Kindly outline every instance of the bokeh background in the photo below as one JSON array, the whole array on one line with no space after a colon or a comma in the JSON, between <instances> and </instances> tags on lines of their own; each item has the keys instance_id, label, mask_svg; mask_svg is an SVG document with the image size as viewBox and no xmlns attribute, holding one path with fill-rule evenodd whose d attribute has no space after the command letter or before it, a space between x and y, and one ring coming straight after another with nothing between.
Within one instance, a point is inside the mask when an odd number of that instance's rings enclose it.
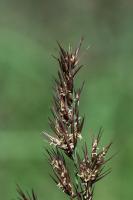
<instances>
[{"instance_id":1,"label":"bokeh background","mask_svg":"<svg viewBox=\"0 0 133 200\"><path fill-rule=\"evenodd\" d=\"M51 55L58 55L57 40L61 42L67 49L70 42L75 47L83 35L85 39L81 51L81 58L80 62L85 65L78 77L76 81L77 88L85 79L85 85L81 100L80 110L86 117L83 133L85 139L89 140L91 132L96 134L101 124L104 128L103 145L112 139L115 141L112 149L112 153L118 151L118 154L110 163L113 169L112 174L97 184L95 195L95 200L111 200L132 199L133 194L132 185L133 177L132 173L133 165L133 91L133 28L132 24L133 16L133 1L129 0L67 0L69 1L61 0L0 0L0 198L4 200L13 199L17 198L16 189L16 183L20 184L25 191L34 188L40 200L49 199L53 200L58 199L66 199L66 197L55 185L49 176L50 170L47 160L43 155L45 143L40 133L44 130L50 131L47 120L50 115L50 109L52 97L52 87L53 81L52 77L56 75L58 65Z\"/></svg>"}]
</instances>

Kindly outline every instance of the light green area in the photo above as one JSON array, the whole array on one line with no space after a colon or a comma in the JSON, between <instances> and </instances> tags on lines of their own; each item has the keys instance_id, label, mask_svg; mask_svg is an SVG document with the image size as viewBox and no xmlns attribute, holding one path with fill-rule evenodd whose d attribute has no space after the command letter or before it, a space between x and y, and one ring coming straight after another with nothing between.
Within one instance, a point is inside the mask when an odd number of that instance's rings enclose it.
<instances>
[{"instance_id":1,"label":"light green area","mask_svg":"<svg viewBox=\"0 0 133 200\"><path fill-rule=\"evenodd\" d=\"M83 130L83 135L85 139L89 141L90 137L90 133L97 133L100 126L104 126L103 144L108 143L112 138L114 142L112 149L112 153L118 151L119 153L110 163L113 169L111 174L102 181L96 184L95 200L112 200L131 199L133 195L132 185L133 151L133 147L132 143L133 139L133 82L133 38L132 13L133 5L132 1L116 0L109 1L103 0L74 0L70 1L60 0L55 1L49 0L40 0L36 1L30 0L0 0L0 199L4 200L15 199L16 195L16 184L20 184L25 190L29 190L33 187L38 195L39 200L44 200L66 199L64 194L57 188L49 176L51 171L46 158L43 154L44 149L47 145L40 134L43 130L50 132L48 125L47 119L50 114L50 109L52 97L52 78L57 74L57 62L53 59L51 55L58 55L56 40L60 41L67 48L70 42L75 46L78 42L81 36L85 37L81 53L81 61L85 66L81 71L76 80L76 87L80 86L83 80L85 80L85 86L82 95L80 107L81 113L85 115L85 126ZM88 50L85 49L90 46Z\"/></svg>"}]
</instances>

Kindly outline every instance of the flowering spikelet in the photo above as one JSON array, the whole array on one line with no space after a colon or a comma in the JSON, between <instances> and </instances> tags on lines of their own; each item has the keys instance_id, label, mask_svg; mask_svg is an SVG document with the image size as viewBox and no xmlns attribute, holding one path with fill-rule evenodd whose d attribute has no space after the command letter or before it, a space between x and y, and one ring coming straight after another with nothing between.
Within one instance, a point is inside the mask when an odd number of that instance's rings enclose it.
<instances>
[{"instance_id":1,"label":"flowering spikelet","mask_svg":"<svg viewBox=\"0 0 133 200\"><path fill-rule=\"evenodd\" d=\"M19 200L38 200L38 199L33 190L32 189L31 196L28 192L26 195L18 185L17 187L17 191L19 195Z\"/></svg>"},{"instance_id":2,"label":"flowering spikelet","mask_svg":"<svg viewBox=\"0 0 133 200\"><path fill-rule=\"evenodd\" d=\"M110 169L104 170L105 165L112 157L105 159L106 155L112 143L99 150L99 144L100 142L102 129L100 129L98 136L92 140L92 146L89 154L86 142L83 148L83 158L78 154L79 150L77 144L79 138L82 138L81 133L83 127L84 121L84 117L79 116L79 106L80 96L83 86L79 89L76 90L74 86L74 80L76 75L82 66L77 65L79 61L78 56L79 52L82 41L82 38L78 48L74 51L70 50L66 52L59 44L59 58L56 58L59 64L58 77L55 81L53 101L53 106L51 110L53 115L52 119L49 119L49 123L54 135L50 135L44 132L44 137L48 140L49 144L53 146L51 150L48 149L46 150L49 156L49 161L54 173L54 177L51 176L57 185L64 193L68 195L71 200L77 199L78 200L92 200L93 198L94 186L96 182L100 180L109 173L110 173ZM27 193L26 195L18 186L17 190L20 196L19 200L38 200L33 190L31 196ZM70 157L69 161L73 164L72 177L71 176L68 164L65 161L65 157Z\"/></svg>"},{"instance_id":3,"label":"flowering spikelet","mask_svg":"<svg viewBox=\"0 0 133 200\"><path fill-rule=\"evenodd\" d=\"M70 157L71 157L76 146L78 138L81 138L81 133L84 121L84 118L79 117L79 108L78 110L79 105L80 95L82 90L82 86L79 90L75 90L74 85L74 80L75 76L82 66L78 66L78 55L80 48L82 40L81 41L79 47L73 52L70 51L72 50L66 51L59 45L60 53L60 54L59 58L57 58L60 68L58 71L58 79L55 79L54 95L53 100L54 101L52 109L53 117L53 119L49 119L50 126L55 135L54 137L46 133L44 133L45 137L49 140L50 144L53 144L58 147L64 150L65 153Z\"/></svg>"},{"instance_id":4,"label":"flowering spikelet","mask_svg":"<svg viewBox=\"0 0 133 200\"><path fill-rule=\"evenodd\" d=\"M63 191L64 192L71 197L74 197L75 193L74 195L73 185L72 185L68 169L67 169L64 157L60 154L58 150L57 151L57 152L53 150L52 151L48 151L47 149L48 155L49 153L50 160L49 160L52 167L54 171L54 173L56 177L56 179L52 177L54 181L55 181L59 188L61 188Z\"/></svg>"},{"instance_id":5,"label":"flowering spikelet","mask_svg":"<svg viewBox=\"0 0 133 200\"><path fill-rule=\"evenodd\" d=\"M91 155L89 158L87 146L85 144L84 153L84 158L82 161L79 155L78 156L78 167L77 165L78 171L78 176L79 176L84 187L83 191L84 199L91 200L93 195L93 185L109 173L110 173L110 169L103 171L105 163L111 159L112 158L106 159L105 158L105 157L112 143L111 143L105 147L100 151L98 151L98 146L100 141L101 135L101 129L97 137L93 140L92 145Z\"/></svg>"},{"instance_id":6,"label":"flowering spikelet","mask_svg":"<svg viewBox=\"0 0 133 200\"><path fill-rule=\"evenodd\" d=\"M69 195L70 199L87 200L92 200L94 188L94 184L101 179L111 171L109 170L103 171L104 166L107 161L105 157L111 145L111 143L105 147L100 151L98 151L98 147L101 137L101 128L98 135L94 140L93 139L91 152L89 157L87 146L86 143L83 151L84 153L84 157L82 160L76 150L78 138L81 138L81 133L84 122L84 118L79 117L79 106L80 96L82 89L75 90L74 85L74 80L75 76L80 69L82 67L78 65L78 55L82 41L82 39L79 46L73 53L71 50L65 51L59 44L60 54L59 58L57 58L60 68L58 71L58 79L55 79L54 95L53 100L53 105L52 109L53 119L49 119L50 126L52 130L55 135L54 136L44 133L45 138L46 137L50 144L53 144L56 148L56 152L54 149L51 151L47 150L49 156L49 160L54 172L56 178L51 177L56 183L65 193ZM65 153L71 160L73 162L75 179L71 181L69 171L63 155L59 151L59 149Z\"/></svg>"}]
</instances>

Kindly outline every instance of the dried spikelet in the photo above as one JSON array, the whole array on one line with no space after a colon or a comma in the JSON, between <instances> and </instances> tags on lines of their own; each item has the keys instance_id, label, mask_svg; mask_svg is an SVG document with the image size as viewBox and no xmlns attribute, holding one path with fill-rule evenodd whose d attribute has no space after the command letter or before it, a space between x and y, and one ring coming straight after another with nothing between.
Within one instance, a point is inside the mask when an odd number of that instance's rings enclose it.
<instances>
[{"instance_id":1,"label":"dried spikelet","mask_svg":"<svg viewBox=\"0 0 133 200\"><path fill-rule=\"evenodd\" d=\"M80 177L81 181L84 186L84 192L83 190L84 198L85 199L92 199L93 193L93 187L96 182L100 180L112 171L109 169L108 169L104 171L105 164L112 158L110 157L109 159L105 159L107 153L112 143L111 143L105 147L100 151L99 150L98 146L100 141L101 135L101 129L98 135L93 141L92 143L91 156L89 157L87 146L88 145L85 145L84 150L84 157L82 160L78 154L78 164L77 162L78 176Z\"/></svg>"},{"instance_id":2,"label":"dried spikelet","mask_svg":"<svg viewBox=\"0 0 133 200\"><path fill-rule=\"evenodd\" d=\"M57 58L60 68L58 71L58 79L55 79L55 83L54 92L52 112L53 114L53 119L49 119L49 123L52 130L55 135L56 136L52 136L44 132L44 135L50 143L59 148L64 150L65 153L70 157L71 157L75 148L77 144L78 138L82 139L81 134L81 133L84 121L83 117L79 116L79 104L80 96L83 86L79 89L75 91L74 84L74 80L75 76L82 66L78 66L79 59L78 61L78 56L82 40L81 41L79 47L73 52L69 51L65 51L59 44L60 54L59 58Z\"/></svg>"},{"instance_id":3,"label":"dried spikelet","mask_svg":"<svg viewBox=\"0 0 133 200\"><path fill-rule=\"evenodd\" d=\"M63 156L63 155L60 154L58 150L56 151L52 150L52 151L47 150L50 159L49 160L52 167L54 171L54 173L56 177L56 179L53 177L52 177L55 182L56 182L57 186L63 190L63 192L64 192L71 197L74 197L75 195L74 188L73 190L73 185L71 181L69 171L66 166L65 160Z\"/></svg>"}]
</instances>

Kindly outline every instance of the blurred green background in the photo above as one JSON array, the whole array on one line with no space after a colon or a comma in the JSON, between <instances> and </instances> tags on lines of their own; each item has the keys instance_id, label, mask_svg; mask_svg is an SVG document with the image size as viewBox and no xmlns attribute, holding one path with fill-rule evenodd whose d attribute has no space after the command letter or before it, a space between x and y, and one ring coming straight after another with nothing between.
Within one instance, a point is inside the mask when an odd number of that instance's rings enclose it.
<instances>
[{"instance_id":1,"label":"blurred green background","mask_svg":"<svg viewBox=\"0 0 133 200\"><path fill-rule=\"evenodd\" d=\"M133 195L132 185L133 153L133 92L133 28L132 24L133 16L133 1L127 0L68 0L69 1L61 0L0 0L0 195L2 200L15 199L16 195L16 183L20 184L25 190L30 190L33 186L40 200L49 199L66 199L64 194L57 188L49 176L50 170L47 160L43 155L45 144L40 133L44 130L50 132L48 125L47 119L50 114L50 109L52 97L52 92L51 90L53 82L52 77L56 75L57 69L57 64L51 55L58 55L58 51L56 40L60 41L67 49L70 42L75 47L79 41L81 36L85 38L81 53L81 58L80 62L85 65L78 77L76 83L78 88L84 79L85 81L85 86L82 94L80 110L86 117L83 133L85 139L89 140L89 132L97 133L100 126L104 127L103 145L112 139L115 141L112 152L120 151L119 153L110 163L113 169L112 173L101 182L97 183L95 195L95 200L112 200L131 199ZM85 49L90 46L88 50Z\"/></svg>"}]
</instances>

